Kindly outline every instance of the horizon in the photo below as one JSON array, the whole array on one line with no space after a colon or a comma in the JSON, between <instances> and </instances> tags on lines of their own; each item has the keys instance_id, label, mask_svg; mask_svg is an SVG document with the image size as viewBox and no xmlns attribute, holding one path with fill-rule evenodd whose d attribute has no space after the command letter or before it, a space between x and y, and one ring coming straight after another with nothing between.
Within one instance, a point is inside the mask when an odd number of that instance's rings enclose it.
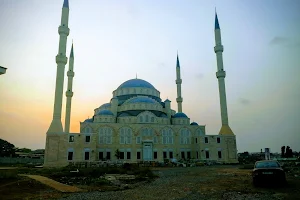
<instances>
[{"instance_id":1,"label":"horizon","mask_svg":"<svg viewBox=\"0 0 300 200\"><path fill-rule=\"evenodd\" d=\"M117 1L92 1L88 3L78 0L70 0L69 34L67 46L67 57L69 57L72 41L74 39L74 66L73 91L70 132L78 133L80 122L93 115L94 109L111 100L113 91L124 82L135 77L148 81L160 92L162 100L170 99L172 109L177 110L175 76L177 50L179 55L182 83L183 112L193 121L206 126L207 135L217 135L221 127L218 81L215 74L217 70L214 35L215 11L216 6L221 30L224 49L223 56L229 124L236 136L238 153L247 151L254 152L266 148L279 153L281 146L289 146L295 151L300 151L300 91L299 68L300 58L300 14L297 9L300 5L298 0L280 1L219 1L190 1L186 3L179 1ZM0 113L0 138L9 142L20 148L45 149L46 134L52 119L55 87L56 67L55 58L57 54L59 38L57 31L60 21L63 0L54 0L50 2L42 2L37 0L23 1L12 0L0 2L0 23L2 27L0 34L0 65L7 68L6 74L0 75L0 92L1 96ZM67 78L66 74L68 67L68 62L65 68L64 90L62 112L62 123L64 126Z\"/></svg>"}]
</instances>

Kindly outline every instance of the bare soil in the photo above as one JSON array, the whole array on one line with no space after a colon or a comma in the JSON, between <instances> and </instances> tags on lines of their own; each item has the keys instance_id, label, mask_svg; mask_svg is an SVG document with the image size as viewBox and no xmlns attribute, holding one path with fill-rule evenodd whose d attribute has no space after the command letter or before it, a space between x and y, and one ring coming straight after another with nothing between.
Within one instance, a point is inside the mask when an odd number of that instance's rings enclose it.
<instances>
[{"instance_id":1,"label":"bare soil","mask_svg":"<svg viewBox=\"0 0 300 200\"><path fill-rule=\"evenodd\" d=\"M56 191L52 189L47 186L36 181L28 178L26 177L21 177L19 178L15 179L10 179L0 180L0 199L7 200L11 200L32 199L56 199L64 196L64 194Z\"/></svg>"},{"instance_id":2,"label":"bare soil","mask_svg":"<svg viewBox=\"0 0 300 200\"><path fill-rule=\"evenodd\" d=\"M243 199L256 200L266 200L271 199L286 200L300 199L300 169L293 170L293 173L287 173L287 185L283 187L277 186L270 186L266 185L261 187L254 187L252 183L251 170L247 169L240 169L240 166L223 166L207 166L188 168L152 168L153 172L160 177L152 181L147 182L142 182L126 189L115 191L117 188L107 185L98 186L78 185L77 186L89 192L84 192L72 194L65 194L54 190L40 183L25 177L22 177L10 179L0 180L0 199L76 199L112 199L116 200L121 199L129 200L133 199L158 200L173 200L214 199L237 200Z\"/></svg>"}]
</instances>

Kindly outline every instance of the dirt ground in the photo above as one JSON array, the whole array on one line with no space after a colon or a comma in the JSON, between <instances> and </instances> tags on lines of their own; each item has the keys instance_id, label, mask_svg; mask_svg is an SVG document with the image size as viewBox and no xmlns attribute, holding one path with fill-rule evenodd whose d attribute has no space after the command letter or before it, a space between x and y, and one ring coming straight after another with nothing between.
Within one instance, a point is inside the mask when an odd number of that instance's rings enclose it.
<instances>
[{"instance_id":1,"label":"dirt ground","mask_svg":"<svg viewBox=\"0 0 300 200\"><path fill-rule=\"evenodd\" d=\"M120 191L105 191L102 187L101 191L85 192L70 194L64 194L56 191L42 184L24 177L3 181L0 180L0 199L87 199L122 199L126 200L139 199L161 200L166 199L182 200L205 199L224 199L228 200L251 199L256 200L260 199L264 200L273 199L300 199L300 174L295 173L291 174L287 173L287 178L288 184L283 187L255 187L252 185L251 170L245 169L239 169L239 166L223 166L211 166L187 168L160 168L153 169L153 172L159 176L154 181L137 185L133 188Z\"/></svg>"},{"instance_id":2,"label":"dirt ground","mask_svg":"<svg viewBox=\"0 0 300 200\"><path fill-rule=\"evenodd\" d=\"M0 180L0 199L3 200L9 200L38 199L56 199L64 196L65 195L52 189L36 181L26 177L21 177L17 179L12 179Z\"/></svg>"}]
</instances>

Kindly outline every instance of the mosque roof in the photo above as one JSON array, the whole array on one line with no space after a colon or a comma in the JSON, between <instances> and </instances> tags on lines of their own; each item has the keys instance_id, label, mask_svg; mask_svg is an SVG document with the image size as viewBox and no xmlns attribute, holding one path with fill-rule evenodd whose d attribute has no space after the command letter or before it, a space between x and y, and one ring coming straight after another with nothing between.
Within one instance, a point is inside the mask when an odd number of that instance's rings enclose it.
<instances>
[{"instance_id":1,"label":"mosque roof","mask_svg":"<svg viewBox=\"0 0 300 200\"><path fill-rule=\"evenodd\" d=\"M154 89L155 89L153 85L146 81L141 79L131 79L127 81L126 81L119 86L118 89L123 88L139 87Z\"/></svg>"},{"instance_id":2,"label":"mosque roof","mask_svg":"<svg viewBox=\"0 0 300 200\"><path fill-rule=\"evenodd\" d=\"M113 115L113 113L109 110L102 110L98 112L98 115Z\"/></svg>"},{"instance_id":3,"label":"mosque roof","mask_svg":"<svg viewBox=\"0 0 300 200\"><path fill-rule=\"evenodd\" d=\"M111 103L106 103L102 105L98 108L106 108L111 106Z\"/></svg>"},{"instance_id":4,"label":"mosque roof","mask_svg":"<svg viewBox=\"0 0 300 200\"><path fill-rule=\"evenodd\" d=\"M176 113L173 117L174 118L188 118L186 114L181 112Z\"/></svg>"},{"instance_id":5,"label":"mosque roof","mask_svg":"<svg viewBox=\"0 0 300 200\"><path fill-rule=\"evenodd\" d=\"M135 97L127 101L127 103L156 103L158 102L153 99L145 96L137 96L139 97Z\"/></svg>"},{"instance_id":6,"label":"mosque roof","mask_svg":"<svg viewBox=\"0 0 300 200\"><path fill-rule=\"evenodd\" d=\"M166 114L163 113L160 117L167 118L168 118Z\"/></svg>"},{"instance_id":7,"label":"mosque roof","mask_svg":"<svg viewBox=\"0 0 300 200\"><path fill-rule=\"evenodd\" d=\"M189 125L194 125L198 126L198 123L194 122L193 122Z\"/></svg>"},{"instance_id":8,"label":"mosque roof","mask_svg":"<svg viewBox=\"0 0 300 200\"><path fill-rule=\"evenodd\" d=\"M121 117L123 117L132 116L127 113L122 113L118 116Z\"/></svg>"},{"instance_id":9,"label":"mosque roof","mask_svg":"<svg viewBox=\"0 0 300 200\"><path fill-rule=\"evenodd\" d=\"M83 122L93 122L93 121L92 117L91 119L87 119Z\"/></svg>"}]
</instances>

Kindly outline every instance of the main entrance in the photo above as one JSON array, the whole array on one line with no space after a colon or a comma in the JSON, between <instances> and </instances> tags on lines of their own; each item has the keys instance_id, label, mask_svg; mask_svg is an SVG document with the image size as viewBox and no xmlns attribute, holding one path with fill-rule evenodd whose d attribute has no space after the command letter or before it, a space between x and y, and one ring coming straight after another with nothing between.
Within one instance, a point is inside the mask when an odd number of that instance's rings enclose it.
<instances>
[{"instance_id":1,"label":"main entrance","mask_svg":"<svg viewBox=\"0 0 300 200\"><path fill-rule=\"evenodd\" d=\"M149 161L153 160L153 150L152 152L153 147L152 142L143 142L143 160L145 161Z\"/></svg>"}]
</instances>

